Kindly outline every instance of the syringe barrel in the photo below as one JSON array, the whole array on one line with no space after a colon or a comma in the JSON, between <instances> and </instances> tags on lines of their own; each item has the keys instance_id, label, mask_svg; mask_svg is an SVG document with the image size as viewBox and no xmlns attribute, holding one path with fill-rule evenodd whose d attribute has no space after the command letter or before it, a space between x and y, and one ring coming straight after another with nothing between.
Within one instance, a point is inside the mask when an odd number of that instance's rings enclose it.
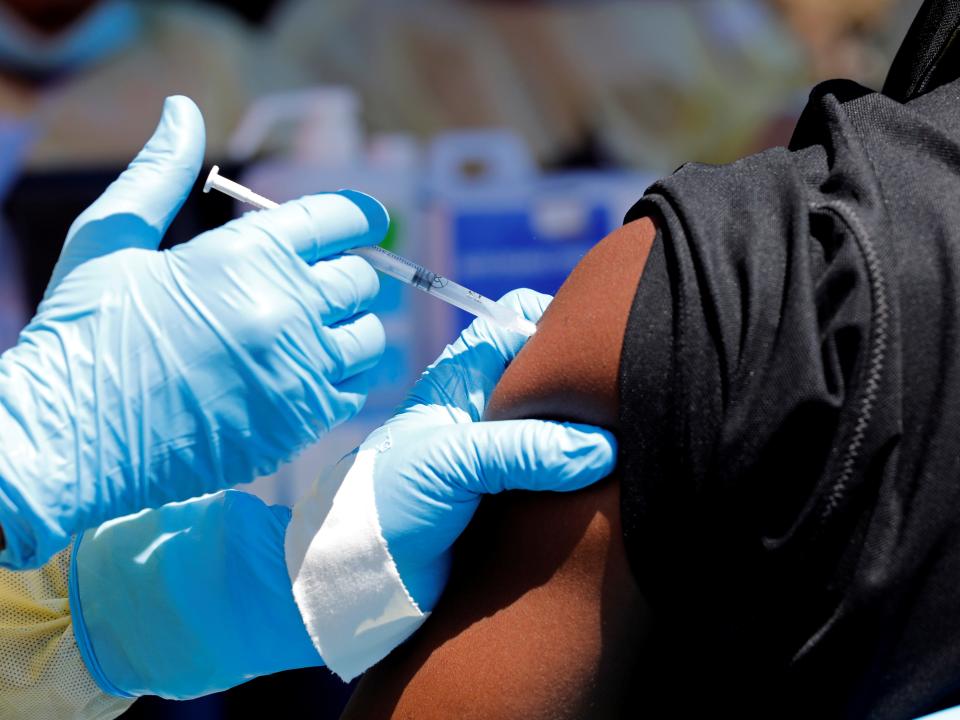
<instances>
[{"instance_id":1,"label":"syringe barrel","mask_svg":"<svg viewBox=\"0 0 960 720\"><path fill-rule=\"evenodd\" d=\"M490 299L454 282L444 279L443 283L428 292L442 298L448 303L474 315L488 320L499 326L516 331L529 336L535 332L536 325L508 307Z\"/></svg>"},{"instance_id":2,"label":"syringe barrel","mask_svg":"<svg viewBox=\"0 0 960 720\"><path fill-rule=\"evenodd\" d=\"M365 246L346 251L364 258L377 270L405 283L420 287L417 276L430 271L404 258L378 246Z\"/></svg>"}]
</instances>

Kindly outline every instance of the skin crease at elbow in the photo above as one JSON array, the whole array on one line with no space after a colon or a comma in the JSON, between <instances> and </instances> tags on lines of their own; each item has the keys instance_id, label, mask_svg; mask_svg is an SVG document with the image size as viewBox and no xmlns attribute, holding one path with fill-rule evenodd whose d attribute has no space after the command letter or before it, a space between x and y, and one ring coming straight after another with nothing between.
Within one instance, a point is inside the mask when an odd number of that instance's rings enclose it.
<instances>
[{"instance_id":1,"label":"skin crease at elbow","mask_svg":"<svg viewBox=\"0 0 960 720\"><path fill-rule=\"evenodd\" d=\"M510 493L486 500L457 548L452 576L446 592L422 630L364 676L343 717L350 720L385 718L616 718L630 687L650 625L649 611L630 573L621 536L617 475L577 493ZM644 217L612 233L587 254L567 280L539 323L538 330L502 377L487 409L486 420L499 420L528 417L586 422L618 431L619 400L618 377L622 343L636 288L657 232L653 222Z\"/></svg>"}]
</instances>

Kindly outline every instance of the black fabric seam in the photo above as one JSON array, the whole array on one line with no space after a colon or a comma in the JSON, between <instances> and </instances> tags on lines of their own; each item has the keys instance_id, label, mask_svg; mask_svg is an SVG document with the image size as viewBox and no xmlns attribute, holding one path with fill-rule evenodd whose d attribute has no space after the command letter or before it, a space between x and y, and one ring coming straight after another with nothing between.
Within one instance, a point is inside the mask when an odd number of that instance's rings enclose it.
<instances>
[{"instance_id":1,"label":"black fabric seam","mask_svg":"<svg viewBox=\"0 0 960 720\"><path fill-rule=\"evenodd\" d=\"M863 223L854 209L841 200L835 200L816 205L815 209L828 210L844 223L856 239L864 258L868 274L873 304L870 350L865 374L866 380L853 432L840 465L840 471L826 499L821 519L824 523L843 501L864 441L878 396L888 343L889 305L885 281L876 249L865 230Z\"/></svg>"},{"instance_id":2,"label":"black fabric seam","mask_svg":"<svg viewBox=\"0 0 960 720\"><path fill-rule=\"evenodd\" d=\"M920 95L924 94L930 90L929 86L939 69L940 64L952 48L960 32L960 27L955 28L946 42L941 48L938 54L927 66L922 76L908 94L907 99L911 99Z\"/></svg>"}]
</instances>

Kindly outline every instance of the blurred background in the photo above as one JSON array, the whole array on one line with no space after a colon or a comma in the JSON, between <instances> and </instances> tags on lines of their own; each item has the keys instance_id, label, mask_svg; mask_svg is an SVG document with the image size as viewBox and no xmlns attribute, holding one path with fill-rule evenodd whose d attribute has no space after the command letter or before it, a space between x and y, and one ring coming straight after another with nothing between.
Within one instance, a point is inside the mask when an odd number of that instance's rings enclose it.
<instances>
[{"instance_id":1,"label":"blurred background","mask_svg":"<svg viewBox=\"0 0 960 720\"><path fill-rule=\"evenodd\" d=\"M208 163L276 201L345 186L367 191L386 203L393 218L388 246L490 297L521 285L552 293L584 253L614 227L650 182L688 160L721 163L786 142L811 86L822 79L845 76L877 89L921 0L267 0L231 3L104 0L0 0L0 350L11 345L37 306L71 220L121 171L153 130L165 95L186 94L197 102L206 118ZM360 417L272 477L250 488L269 501L291 504L313 479L383 420L424 366L469 318L385 279L377 308L387 328L388 346L377 389ZM263 678L224 694L185 703L140 699L124 718L242 718L258 707L335 719L351 690L320 668ZM244 211L224 197L194 193L164 241L169 247Z\"/></svg>"}]
</instances>

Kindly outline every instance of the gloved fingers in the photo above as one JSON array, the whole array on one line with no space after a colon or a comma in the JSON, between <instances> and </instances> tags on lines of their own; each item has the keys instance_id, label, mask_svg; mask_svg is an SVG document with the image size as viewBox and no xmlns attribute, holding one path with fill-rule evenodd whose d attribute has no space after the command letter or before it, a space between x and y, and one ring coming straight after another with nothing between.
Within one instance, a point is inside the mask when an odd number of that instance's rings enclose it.
<instances>
[{"instance_id":1,"label":"gloved fingers","mask_svg":"<svg viewBox=\"0 0 960 720\"><path fill-rule=\"evenodd\" d=\"M205 146L205 131L203 117L193 100L183 96L172 96L165 100L160 121L151 138L125 171L114 181L100 197L76 219L70 231L65 251L80 250L69 246L83 239L75 236L85 225L110 218L128 218L139 223L140 233L115 233L113 246L102 248L101 254L122 247L137 247L154 250L158 247L170 223L179 211L196 180L202 164Z\"/></svg>"},{"instance_id":2,"label":"gloved fingers","mask_svg":"<svg viewBox=\"0 0 960 720\"><path fill-rule=\"evenodd\" d=\"M452 426L446 429L444 442L447 446L440 457L455 458L461 467L448 469L454 476L462 478L464 489L479 494L497 493L505 490L558 491L571 491L583 488L609 475L616 465L617 442L609 431L586 425L534 420L514 420L510 421L484 422Z\"/></svg>"},{"instance_id":3,"label":"gloved fingers","mask_svg":"<svg viewBox=\"0 0 960 720\"><path fill-rule=\"evenodd\" d=\"M405 409L417 405L444 405L467 411L474 422L481 420L490 396L507 366L529 339L519 333L501 328L483 319L477 319L463 331L458 339L446 347L435 362L428 367L400 408ZM535 322L552 300L551 296L524 289L511 291L500 300L522 314Z\"/></svg>"},{"instance_id":4,"label":"gloved fingers","mask_svg":"<svg viewBox=\"0 0 960 720\"><path fill-rule=\"evenodd\" d=\"M455 355L472 352L474 348L486 345L494 347L501 356L504 365L509 364L528 340L524 335L501 327L484 319L476 319L462 332L460 340L449 347ZM527 289L517 289L506 294L498 302L514 309L525 318L534 322L538 322L545 309L552 300L552 296Z\"/></svg>"},{"instance_id":5,"label":"gloved fingers","mask_svg":"<svg viewBox=\"0 0 960 720\"><path fill-rule=\"evenodd\" d=\"M306 196L273 209L250 213L230 223L231 227L244 233L256 231L294 252L311 265L322 259L355 247L380 243L385 237L389 224L389 216L383 205L369 195L354 191L344 190L339 192Z\"/></svg>"},{"instance_id":6,"label":"gloved fingers","mask_svg":"<svg viewBox=\"0 0 960 720\"><path fill-rule=\"evenodd\" d=\"M351 255L340 255L320 261L308 269L321 298L319 316L325 325L332 325L365 310L375 298L379 291L379 278L376 272L368 262L359 256Z\"/></svg>"},{"instance_id":7,"label":"gloved fingers","mask_svg":"<svg viewBox=\"0 0 960 720\"><path fill-rule=\"evenodd\" d=\"M329 353L336 365L328 379L335 384L364 372L375 366L382 356L385 346L385 333L381 322L375 315L368 313L350 319L333 327L324 329L325 343L331 349Z\"/></svg>"},{"instance_id":8,"label":"gloved fingers","mask_svg":"<svg viewBox=\"0 0 960 720\"><path fill-rule=\"evenodd\" d=\"M373 383L373 373L367 371L352 376L334 385L334 389L337 393L340 403L349 410L342 418L337 418L337 423L342 422L354 416L363 408Z\"/></svg>"},{"instance_id":9,"label":"gloved fingers","mask_svg":"<svg viewBox=\"0 0 960 720\"><path fill-rule=\"evenodd\" d=\"M515 310L525 318L534 322L538 322L553 299L553 296L524 288L520 288L510 291L501 297L498 302Z\"/></svg>"}]
</instances>

